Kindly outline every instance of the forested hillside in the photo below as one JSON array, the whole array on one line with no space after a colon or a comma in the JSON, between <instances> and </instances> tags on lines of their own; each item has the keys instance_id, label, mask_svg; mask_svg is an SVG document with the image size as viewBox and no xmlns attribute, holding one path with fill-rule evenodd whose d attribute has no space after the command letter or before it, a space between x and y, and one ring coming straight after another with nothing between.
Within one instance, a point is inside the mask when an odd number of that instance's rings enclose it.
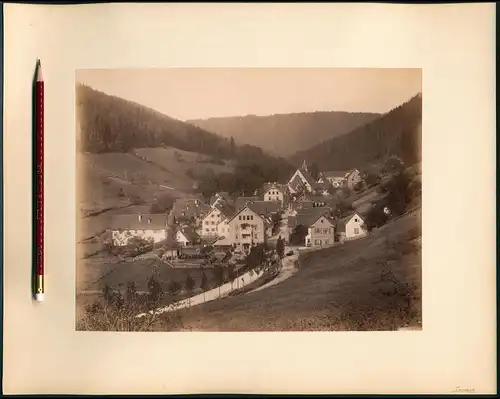
<instances>
[{"instance_id":1,"label":"forested hillside","mask_svg":"<svg viewBox=\"0 0 500 399\"><path fill-rule=\"evenodd\" d=\"M235 191L254 190L257 185L267 181L282 181L287 179L293 170L292 165L283 158L270 155L258 147L239 143L232 138L225 138L184 122L172 118L145 106L97 91L87 86L78 85L76 95L78 124L80 132L77 143L79 151L99 155L92 158L92 166L106 174L116 176L119 162L117 157L104 157L110 153L129 153L136 156L139 149L156 148L172 159L149 159L150 153L145 158L154 164L158 171L168 163L170 171L162 173L167 183L144 167L137 170L135 174L143 173L143 180L168 185L180 190L185 189L175 182L183 176L192 187L192 179L198 180L203 191L209 193L205 183L213 180L219 174L214 166L227 164L224 160L232 160L237 169L233 172L223 171L221 178L225 181L231 180ZM196 154L208 155L210 159L203 173L190 170L190 174L176 166L173 149L188 151L196 158ZM110 163L109 159L116 160L116 164ZM170 174L176 175L175 180ZM194 169L191 165L188 169Z\"/></svg>"},{"instance_id":2,"label":"forested hillside","mask_svg":"<svg viewBox=\"0 0 500 399\"><path fill-rule=\"evenodd\" d=\"M202 129L175 119L147 107L118 97L105 94L83 85L78 85L76 90L77 111L81 132L79 139L79 149L86 152L96 153L115 152L126 152L134 148L172 146L179 149L228 158L234 156L235 142L212 133L207 132Z\"/></svg>"},{"instance_id":3,"label":"forested hillside","mask_svg":"<svg viewBox=\"0 0 500 399\"><path fill-rule=\"evenodd\" d=\"M390 155L395 155L402 159L406 164L410 165L421 160L421 140L422 102L421 93L410 100L370 123L356 129L348 134L325 141L307 150L298 152L289 158L291 162L297 165L301 163L304 159L317 164L320 170L344 170L352 168L361 168L382 161Z\"/></svg>"},{"instance_id":4,"label":"forested hillside","mask_svg":"<svg viewBox=\"0 0 500 399\"><path fill-rule=\"evenodd\" d=\"M289 156L296 152L310 147L323 141L349 132L360 126L370 122L381 115L370 113L328 112L311 112L309 113L279 114L267 116L257 116L253 115L238 117L215 118L191 120L187 122L194 125L229 138L233 137L239 142L254 145L281 156Z\"/></svg>"},{"instance_id":5,"label":"forested hillside","mask_svg":"<svg viewBox=\"0 0 500 399\"><path fill-rule=\"evenodd\" d=\"M267 154L261 148L243 143L239 144L238 140L228 137L224 137L170 117L157 111L139 104L100 92L84 85L78 85L76 91L77 113L80 132L78 139L78 147L81 151L94 153L117 152L126 152L134 148L172 147L187 151L196 152L224 159L236 159L240 161L245 161L249 160L262 161L270 160L281 163L286 161Z\"/></svg>"}]
</instances>

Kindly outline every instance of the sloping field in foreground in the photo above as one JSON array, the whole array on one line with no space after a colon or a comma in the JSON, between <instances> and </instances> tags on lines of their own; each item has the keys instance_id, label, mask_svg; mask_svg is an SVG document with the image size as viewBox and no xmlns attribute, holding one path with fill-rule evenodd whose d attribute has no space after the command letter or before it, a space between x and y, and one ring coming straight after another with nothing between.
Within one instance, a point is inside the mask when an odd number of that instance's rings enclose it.
<instances>
[{"instance_id":1,"label":"sloping field in foreground","mask_svg":"<svg viewBox=\"0 0 500 399\"><path fill-rule=\"evenodd\" d=\"M301 256L300 270L295 275L283 282L267 289L245 295L223 299L178 312L182 320L182 330L199 331L292 331L337 330L396 330L405 325L421 326L421 209L410 213L373 232L370 236L334 247L307 253Z\"/></svg>"}]
</instances>

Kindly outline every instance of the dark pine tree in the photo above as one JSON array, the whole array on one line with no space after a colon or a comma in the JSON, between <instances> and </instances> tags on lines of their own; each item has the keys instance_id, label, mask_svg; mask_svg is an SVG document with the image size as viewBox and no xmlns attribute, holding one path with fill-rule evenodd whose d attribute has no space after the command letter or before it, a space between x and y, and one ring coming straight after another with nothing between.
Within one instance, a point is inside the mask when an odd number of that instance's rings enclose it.
<instances>
[{"instance_id":1,"label":"dark pine tree","mask_svg":"<svg viewBox=\"0 0 500 399\"><path fill-rule=\"evenodd\" d=\"M320 171L318 166L316 162L313 162L308 169L309 169L309 172L313 178L313 179L317 181L318 180Z\"/></svg>"},{"instance_id":2,"label":"dark pine tree","mask_svg":"<svg viewBox=\"0 0 500 399\"><path fill-rule=\"evenodd\" d=\"M202 272L201 282L200 283L200 287L202 290L204 294L204 301L205 299L205 293L206 291L209 287L209 282L207 277L205 273L206 272Z\"/></svg>"}]
</instances>

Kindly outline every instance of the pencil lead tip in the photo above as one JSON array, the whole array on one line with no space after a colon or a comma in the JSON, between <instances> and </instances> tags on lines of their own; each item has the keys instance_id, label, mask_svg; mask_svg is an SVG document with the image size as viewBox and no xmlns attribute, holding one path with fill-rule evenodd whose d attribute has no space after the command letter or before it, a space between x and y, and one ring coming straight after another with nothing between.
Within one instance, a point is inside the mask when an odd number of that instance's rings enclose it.
<instances>
[{"instance_id":1,"label":"pencil lead tip","mask_svg":"<svg viewBox=\"0 0 500 399\"><path fill-rule=\"evenodd\" d=\"M40 60L38 58L37 63L37 81L39 82L43 81L43 77L42 72Z\"/></svg>"}]
</instances>

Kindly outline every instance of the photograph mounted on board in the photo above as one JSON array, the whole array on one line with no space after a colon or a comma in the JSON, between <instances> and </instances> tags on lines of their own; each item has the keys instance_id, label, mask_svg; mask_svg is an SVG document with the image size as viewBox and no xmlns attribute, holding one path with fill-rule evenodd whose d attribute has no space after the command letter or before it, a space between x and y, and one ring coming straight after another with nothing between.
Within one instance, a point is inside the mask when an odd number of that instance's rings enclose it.
<instances>
[{"instance_id":1,"label":"photograph mounted on board","mask_svg":"<svg viewBox=\"0 0 500 399\"><path fill-rule=\"evenodd\" d=\"M421 182L422 137L422 69L374 68L169 68L161 69L76 70L77 198L76 329L83 331L389 331L422 329Z\"/></svg>"}]
</instances>

